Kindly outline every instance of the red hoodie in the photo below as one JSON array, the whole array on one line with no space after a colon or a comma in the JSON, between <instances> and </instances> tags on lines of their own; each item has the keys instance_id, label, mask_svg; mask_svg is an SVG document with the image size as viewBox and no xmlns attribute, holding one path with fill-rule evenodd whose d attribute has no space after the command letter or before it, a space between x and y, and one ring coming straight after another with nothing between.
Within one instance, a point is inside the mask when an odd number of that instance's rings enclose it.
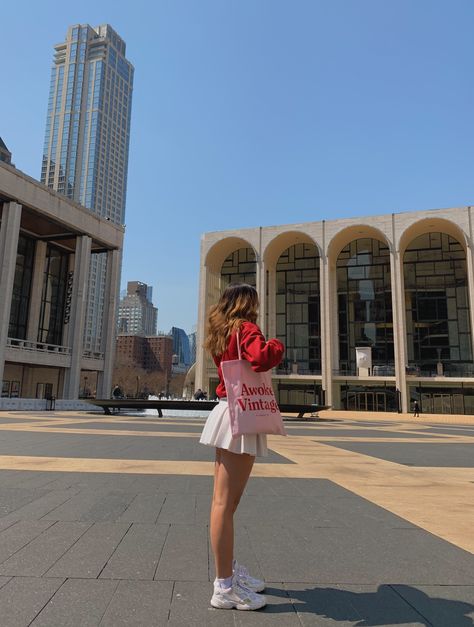
<instances>
[{"instance_id":1,"label":"red hoodie","mask_svg":"<svg viewBox=\"0 0 474 627\"><path fill-rule=\"evenodd\" d=\"M266 341L259 327L255 324L246 320L241 326L239 330L241 354L242 359L246 359L250 363L253 370L257 372L263 372L271 369L280 363L285 350L282 342L277 339L271 339ZM216 390L216 394L220 399L226 397L226 390L220 365L222 361L233 360L238 359L237 337L237 333L233 333L229 341L228 347L222 356L217 357L213 357L215 363L218 368L218 373L220 382Z\"/></svg>"}]
</instances>

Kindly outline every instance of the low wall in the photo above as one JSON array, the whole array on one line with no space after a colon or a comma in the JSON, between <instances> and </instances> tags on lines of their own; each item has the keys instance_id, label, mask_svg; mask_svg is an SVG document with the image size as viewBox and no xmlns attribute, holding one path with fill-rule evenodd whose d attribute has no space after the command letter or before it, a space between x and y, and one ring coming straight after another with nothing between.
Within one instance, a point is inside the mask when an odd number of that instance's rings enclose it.
<instances>
[{"instance_id":1,"label":"low wall","mask_svg":"<svg viewBox=\"0 0 474 627\"><path fill-rule=\"evenodd\" d=\"M43 411L49 408L50 402L44 399L22 398L0 398L0 411L13 411L17 410L26 411ZM101 409L83 400L65 399L59 399L55 401L55 411L94 411L101 412Z\"/></svg>"}]
</instances>

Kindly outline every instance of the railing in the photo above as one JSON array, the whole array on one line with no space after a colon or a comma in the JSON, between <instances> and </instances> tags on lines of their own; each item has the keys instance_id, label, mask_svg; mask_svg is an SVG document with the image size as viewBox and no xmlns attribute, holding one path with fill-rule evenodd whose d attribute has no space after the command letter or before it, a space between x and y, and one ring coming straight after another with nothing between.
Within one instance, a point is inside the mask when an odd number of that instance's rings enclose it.
<instances>
[{"instance_id":1,"label":"railing","mask_svg":"<svg viewBox=\"0 0 474 627\"><path fill-rule=\"evenodd\" d=\"M35 352L40 352L57 353L65 355L71 355L71 348L69 347L28 340L13 338L7 338L7 347Z\"/></svg>"},{"instance_id":2,"label":"railing","mask_svg":"<svg viewBox=\"0 0 474 627\"><path fill-rule=\"evenodd\" d=\"M292 364L287 367L278 367L274 369L275 374L280 375L290 375L294 374L299 375L308 375L321 376L321 370L316 370L306 369L299 366L299 364L294 364L298 367L296 367Z\"/></svg>"},{"instance_id":3,"label":"railing","mask_svg":"<svg viewBox=\"0 0 474 627\"><path fill-rule=\"evenodd\" d=\"M100 360L104 359L104 353L96 351L86 350L83 351L83 356L84 358Z\"/></svg>"},{"instance_id":4,"label":"railing","mask_svg":"<svg viewBox=\"0 0 474 627\"><path fill-rule=\"evenodd\" d=\"M357 370L354 366L354 368L349 368L345 368L333 369L332 372L333 376L357 376Z\"/></svg>"},{"instance_id":5,"label":"railing","mask_svg":"<svg viewBox=\"0 0 474 627\"><path fill-rule=\"evenodd\" d=\"M391 365L374 365L371 372L370 376L395 376L395 367ZM355 367L347 367L345 368L333 369L332 373L335 376L359 376L358 369Z\"/></svg>"},{"instance_id":6,"label":"railing","mask_svg":"<svg viewBox=\"0 0 474 627\"><path fill-rule=\"evenodd\" d=\"M424 365L420 366L416 365L409 365L406 369L406 375L414 377L446 377L450 378L454 377L463 378L474 378L474 364L471 363L465 364L446 363L445 361L442 365L442 371L438 371L437 365Z\"/></svg>"}]
</instances>

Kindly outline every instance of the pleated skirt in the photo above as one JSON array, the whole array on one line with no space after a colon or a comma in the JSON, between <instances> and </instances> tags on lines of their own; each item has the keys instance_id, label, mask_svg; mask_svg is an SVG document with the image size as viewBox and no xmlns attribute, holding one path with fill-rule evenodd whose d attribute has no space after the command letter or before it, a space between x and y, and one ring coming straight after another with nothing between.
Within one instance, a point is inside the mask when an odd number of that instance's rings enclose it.
<instances>
[{"instance_id":1,"label":"pleated skirt","mask_svg":"<svg viewBox=\"0 0 474 627\"><path fill-rule=\"evenodd\" d=\"M227 400L220 400L217 406L212 410L207 419L202 432L200 440L202 444L228 450L234 453L241 454L249 454L255 456L267 456L268 454L266 434L256 434L244 435L233 438L232 435L229 411Z\"/></svg>"}]
</instances>

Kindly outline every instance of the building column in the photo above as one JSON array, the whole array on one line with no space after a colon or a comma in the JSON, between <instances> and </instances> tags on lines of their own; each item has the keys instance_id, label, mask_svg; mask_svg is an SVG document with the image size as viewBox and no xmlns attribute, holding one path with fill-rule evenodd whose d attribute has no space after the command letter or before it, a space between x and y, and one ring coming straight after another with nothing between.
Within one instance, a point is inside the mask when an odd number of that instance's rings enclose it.
<instances>
[{"instance_id":1,"label":"building column","mask_svg":"<svg viewBox=\"0 0 474 627\"><path fill-rule=\"evenodd\" d=\"M466 265L468 285L467 293L468 295L469 310L471 330L472 359L474 360L474 299L474 243L469 242L466 252Z\"/></svg>"},{"instance_id":2,"label":"building column","mask_svg":"<svg viewBox=\"0 0 474 627\"><path fill-rule=\"evenodd\" d=\"M406 326L405 307L404 284L400 254L398 250L390 249L390 256L391 287L392 293L392 314L393 330L396 388L400 391L401 411L406 413L409 409L408 404L408 395L406 377Z\"/></svg>"},{"instance_id":3,"label":"building column","mask_svg":"<svg viewBox=\"0 0 474 627\"><path fill-rule=\"evenodd\" d=\"M320 306L321 328L321 347L322 377L322 385L325 392L325 404L332 406L333 402L332 368L333 361L331 335L334 330L331 329L331 307L330 274L329 261L326 255L322 255L320 259Z\"/></svg>"},{"instance_id":4,"label":"building column","mask_svg":"<svg viewBox=\"0 0 474 627\"><path fill-rule=\"evenodd\" d=\"M104 366L104 370L98 373L97 388L97 394L99 398L109 398L111 394L115 353L116 335L116 315L118 308L118 301L120 285L121 257L121 250L111 250L107 252L107 259L106 280L104 309L102 325L102 347Z\"/></svg>"},{"instance_id":5,"label":"building column","mask_svg":"<svg viewBox=\"0 0 474 627\"><path fill-rule=\"evenodd\" d=\"M76 246L74 258L74 271L71 304L71 310L67 333L68 339L67 344L71 349L71 365L65 374L63 397L69 399L77 399L79 391L81 366L83 351L83 337L87 307L87 290L91 253L92 239L88 236L78 236L76 240Z\"/></svg>"},{"instance_id":6,"label":"building column","mask_svg":"<svg viewBox=\"0 0 474 627\"><path fill-rule=\"evenodd\" d=\"M267 269L269 274L267 276L268 284L265 289L268 290L267 306L266 313L267 313L266 320L267 324L265 330L266 337L272 338L276 337L276 268L273 264L272 267Z\"/></svg>"},{"instance_id":7,"label":"building column","mask_svg":"<svg viewBox=\"0 0 474 627\"><path fill-rule=\"evenodd\" d=\"M45 241L38 240L36 244L34 261L31 288L29 306L27 330L27 340L34 342L38 341L38 333L40 317L42 293L44 282L44 273L46 256L47 244Z\"/></svg>"},{"instance_id":8,"label":"building column","mask_svg":"<svg viewBox=\"0 0 474 627\"><path fill-rule=\"evenodd\" d=\"M0 384L3 379L5 356L10 318L11 306L17 254L21 220L22 206L14 201L3 205L0 233L0 344Z\"/></svg>"}]
</instances>

